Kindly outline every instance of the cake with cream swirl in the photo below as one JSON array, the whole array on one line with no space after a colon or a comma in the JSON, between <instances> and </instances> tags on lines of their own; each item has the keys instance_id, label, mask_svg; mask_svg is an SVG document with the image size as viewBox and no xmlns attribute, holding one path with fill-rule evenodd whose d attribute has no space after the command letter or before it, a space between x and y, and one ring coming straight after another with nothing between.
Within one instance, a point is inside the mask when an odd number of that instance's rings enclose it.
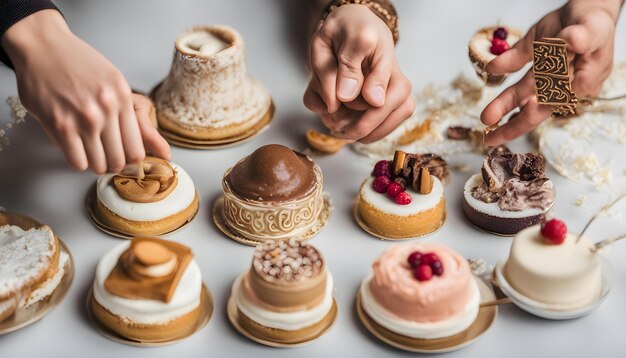
<instances>
[{"instance_id":1,"label":"cake with cream swirl","mask_svg":"<svg viewBox=\"0 0 626 358\"><path fill-rule=\"evenodd\" d=\"M185 170L177 165L155 157L146 157L143 162L139 164L137 170L132 173L106 174L99 177L96 186L96 192L97 200L95 204L94 213L99 222L116 231L131 236L156 236L165 234L178 228L193 218L198 208L198 197L192 180Z\"/></svg>"},{"instance_id":2,"label":"cake with cream swirl","mask_svg":"<svg viewBox=\"0 0 626 358\"><path fill-rule=\"evenodd\" d=\"M224 196L223 217L228 229L239 236L256 242L301 237L307 233L317 222L324 206L323 187L323 176L320 168L311 158L281 145L271 144L259 148L238 162L225 173L222 182Z\"/></svg>"}]
</instances>

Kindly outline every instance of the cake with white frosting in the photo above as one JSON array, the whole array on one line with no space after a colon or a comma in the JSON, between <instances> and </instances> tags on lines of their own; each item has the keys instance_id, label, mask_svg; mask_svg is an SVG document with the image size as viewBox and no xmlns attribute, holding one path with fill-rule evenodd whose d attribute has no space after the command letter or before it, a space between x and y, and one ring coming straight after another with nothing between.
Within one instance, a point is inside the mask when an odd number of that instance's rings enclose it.
<instances>
[{"instance_id":1,"label":"cake with white frosting","mask_svg":"<svg viewBox=\"0 0 626 358\"><path fill-rule=\"evenodd\" d=\"M262 84L248 76L244 56L244 42L240 34L233 29L225 26L197 26L180 35L176 40L174 57L170 72L160 85L156 88L151 95L155 104L159 126L165 130L183 137L196 140L224 140L241 135L252 129L271 113L272 102L268 91Z\"/></svg>"},{"instance_id":2,"label":"cake with white frosting","mask_svg":"<svg viewBox=\"0 0 626 358\"><path fill-rule=\"evenodd\" d=\"M232 287L232 297L237 307L239 325L255 336L268 341L291 342L303 342L318 336L327 329L334 319L332 309L334 304L333 293L333 279L319 251L311 245L293 240L280 240L266 243L256 249L250 269L237 278Z\"/></svg>"},{"instance_id":3,"label":"cake with white frosting","mask_svg":"<svg viewBox=\"0 0 626 358\"><path fill-rule=\"evenodd\" d=\"M396 239L415 237L433 232L442 225L446 214L443 181L447 180L448 175L447 164L441 157L431 154L411 154L396 150L393 161L382 160L377 163L371 175L365 180L361 186L357 203L357 209L359 217L367 227L369 231L381 237Z\"/></svg>"},{"instance_id":4,"label":"cake with white frosting","mask_svg":"<svg viewBox=\"0 0 626 358\"><path fill-rule=\"evenodd\" d=\"M470 327L478 315L480 299L479 289L466 260L457 253L442 245L430 243L409 243L393 245L374 262L372 274L363 280L359 291L361 307L368 316L384 328L402 336L419 339L433 339L453 336L462 332Z\"/></svg>"},{"instance_id":5,"label":"cake with white frosting","mask_svg":"<svg viewBox=\"0 0 626 358\"><path fill-rule=\"evenodd\" d=\"M141 342L167 341L184 337L193 332L202 309L201 304L202 279L200 269L189 248L181 244L159 239L145 238L139 238L118 245L104 255L98 264L93 285L93 293L90 303L91 312L98 321L112 331L125 338Z\"/></svg>"},{"instance_id":6,"label":"cake with white frosting","mask_svg":"<svg viewBox=\"0 0 626 358\"><path fill-rule=\"evenodd\" d=\"M100 222L120 233L132 236L156 236L168 233L180 227L193 218L198 209L199 201L194 184L188 173L182 167L158 158L146 157L141 165L140 173L126 174L106 174L99 177L96 184L97 201L95 207L95 214Z\"/></svg>"},{"instance_id":7,"label":"cake with white frosting","mask_svg":"<svg viewBox=\"0 0 626 358\"><path fill-rule=\"evenodd\" d=\"M468 47L469 58L473 65L478 76L484 80L487 85L497 85L503 82L507 74L491 74L486 71L488 63L509 49L522 38L522 34L518 30L502 26L489 26L481 29L475 33L469 42Z\"/></svg>"}]
</instances>

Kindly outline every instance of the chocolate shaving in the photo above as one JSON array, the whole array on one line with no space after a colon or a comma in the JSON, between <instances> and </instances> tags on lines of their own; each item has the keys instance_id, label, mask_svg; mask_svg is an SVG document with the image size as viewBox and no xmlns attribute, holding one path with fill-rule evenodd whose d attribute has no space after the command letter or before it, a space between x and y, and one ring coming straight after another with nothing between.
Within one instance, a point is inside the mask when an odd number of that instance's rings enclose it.
<instances>
[{"instance_id":1,"label":"chocolate shaving","mask_svg":"<svg viewBox=\"0 0 626 358\"><path fill-rule=\"evenodd\" d=\"M416 191L425 194L430 193L429 187L432 191L432 183L422 186L422 178L427 178L431 181L430 175L438 177L442 182L449 174L446 161L439 156L432 154L419 154L405 153L397 150L394 156L394 161L393 166L395 169L396 178L402 178L406 184ZM422 175L422 169L427 169L426 175Z\"/></svg>"},{"instance_id":2,"label":"chocolate shaving","mask_svg":"<svg viewBox=\"0 0 626 358\"><path fill-rule=\"evenodd\" d=\"M460 126L450 126L447 130L447 137L452 140L466 140L470 139L470 134L472 130L472 128Z\"/></svg>"}]
</instances>

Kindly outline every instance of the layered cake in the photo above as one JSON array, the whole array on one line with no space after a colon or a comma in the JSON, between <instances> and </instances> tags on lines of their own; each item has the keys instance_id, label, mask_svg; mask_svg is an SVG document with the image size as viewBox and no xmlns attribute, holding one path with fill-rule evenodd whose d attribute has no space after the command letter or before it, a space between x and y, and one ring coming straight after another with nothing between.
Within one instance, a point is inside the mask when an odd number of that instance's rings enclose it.
<instances>
[{"instance_id":1,"label":"layered cake","mask_svg":"<svg viewBox=\"0 0 626 358\"><path fill-rule=\"evenodd\" d=\"M120 244L104 255L97 266L90 306L91 312L98 322L121 337L140 342L162 342L181 338L193 333L202 310L201 303L202 281L200 270L189 248L179 243L153 238L138 238Z\"/></svg>"},{"instance_id":2,"label":"layered cake","mask_svg":"<svg viewBox=\"0 0 626 358\"><path fill-rule=\"evenodd\" d=\"M599 255L593 251L594 245L589 239L568 233L565 223L555 218L542 224L535 225L519 232L513 240L508 258L503 268L503 273L510 286L521 294L535 301L565 310L578 308L590 304L599 298L602 288L602 282L601 263Z\"/></svg>"},{"instance_id":3,"label":"layered cake","mask_svg":"<svg viewBox=\"0 0 626 358\"><path fill-rule=\"evenodd\" d=\"M193 182L187 172L179 166L161 159L147 156L139 166L139 171L131 174L106 174L99 177L96 184L97 201L95 204L94 213L98 221L120 233L132 236L141 236L162 235L170 232L180 227L193 218L198 208L198 197Z\"/></svg>"},{"instance_id":4,"label":"layered cake","mask_svg":"<svg viewBox=\"0 0 626 358\"><path fill-rule=\"evenodd\" d=\"M483 79L487 85L497 85L503 82L507 75L496 75L488 73L486 69L488 63L511 48L515 43L521 39L522 35L518 30L502 26L492 26L483 28L476 32L469 42L469 57L479 77Z\"/></svg>"},{"instance_id":5,"label":"layered cake","mask_svg":"<svg viewBox=\"0 0 626 358\"><path fill-rule=\"evenodd\" d=\"M224 197L223 219L226 225L234 233L244 238L259 242L270 240L301 237L317 223L324 206L322 172L318 165L307 156L281 145L271 144L259 148L251 154L238 162L225 173L222 182Z\"/></svg>"},{"instance_id":6,"label":"layered cake","mask_svg":"<svg viewBox=\"0 0 626 358\"><path fill-rule=\"evenodd\" d=\"M305 342L317 337L331 325L336 315L333 296L333 279L322 256L316 248L302 241L288 240L280 240L266 243L257 247L250 269L237 278L233 285L231 298L237 306L237 324L255 337L267 341L287 343L296 342Z\"/></svg>"},{"instance_id":7,"label":"layered cake","mask_svg":"<svg viewBox=\"0 0 626 358\"><path fill-rule=\"evenodd\" d=\"M470 177L465 184L463 208L468 220L480 228L493 233L503 235L512 235L523 229L541 222L554 203L555 193L552 182L545 176L545 163L543 157L531 153L523 154L512 153L505 147L492 149L484 160L481 172Z\"/></svg>"},{"instance_id":8,"label":"layered cake","mask_svg":"<svg viewBox=\"0 0 626 358\"><path fill-rule=\"evenodd\" d=\"M372 173L361 185L356 209L359 217L370 232L378 236L386 238L407 238L420 236L434 231L442 225L446 215L443 183L449 176L446 162L439 156L432 154L412 154L401 151L396 151L393 161L382 160L377 163Z\"/></svg>"},{"instance_id":9,"label":"layered cake","mask_svg":"<svg viewBox=\"0 0 626 358\"><path fill-rule=\"evenodd\" d=\"M0 226L0 322L11 317L18 310L43 301L51 296L60 284L65 272L65 266L69 259L69 255L60 249L60 242L48 226L43 226L26 230L14 225Z\"/></svg>"},{"instance_id":10,"label":"layered cake","mask_svg":"<svg viewBox=\"0 0 626 358\"><path fill-rule=\"evenodd\" d=\"M479 311L480 295L479 289L466 260L457 253L442 245L430 243L411 243L399 245L393 245L373 263L373 273L363 281L359 292L362 308L368 316L384 328L406 337L421 339L433 339L447 337L463 332L475 321Z\"/></svg>"},{"instance_id":11,"label":"layered cake","mask_svg":"<svg viewBox=\"0 0 626 358\"><path fill-rule=\"evenodd\" d=\"M159 126L165 130L183 137L198 140L222 140L238 136L249 131L269 114L272 105L270 95L265 87L247 75L244 55L244 43L240 34L231 28L223 26L197 26L177 37L175 51L170 73L152 93L156 109Z\"/></svg>"}]
</instances>

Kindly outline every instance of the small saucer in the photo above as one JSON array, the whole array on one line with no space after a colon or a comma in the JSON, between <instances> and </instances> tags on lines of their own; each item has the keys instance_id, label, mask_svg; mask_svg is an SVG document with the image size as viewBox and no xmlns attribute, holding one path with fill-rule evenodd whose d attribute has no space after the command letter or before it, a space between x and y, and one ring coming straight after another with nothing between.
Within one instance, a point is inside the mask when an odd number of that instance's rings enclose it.
<instances>
[{"instance_id":1,"label":"small saucer","mask_svg":"<svg viewBox=\"0 0 626 358\"><path fill-rule=\"evenodd\" d=\"M50 311L60 304L72 284L74 273L74 265L73 256L64 242L57 236L60 246L60 251L66 253L69 258L64 267L65 272L58 286L51 295L36 303L24 308L20 308L11 316L0 323L0 335L6 334L32 324L41 319ZM16 225L25 230L36 227L42 226L40 223L29 217L24 215L0 212L0 224Z\"/></svg>"},{"instance_id":2,"label":"small saucer","mask_svg":"<svg viewBox=\"0 0 626 358\"><path fill-rule=\"evenodd\" d=\"M150 347L169 345L176 343L188 338L202 329L209 321L214 310L214 304L212 296L207 287L203 282L201 294L201 303L202 311L199 316L197 321L194 326L193 330L180 337L175 337L169 340L163 341L158 340L154 341L139 341L126 338L113 331L99 322L93 314L90 307L90 302L93 296L93 289L90 287L86 302L86 307L90 321L97 331L105 337L116 342L133 346Z\"/></svg>"},{"instance_id":3,"label":"small saucer","mask_svg":"<svg viewBox=\"0 0 626 358\"><path fill-rule=\"evenodd\" d=\"M97 204L97 200L96 182L89 189L85 199L85 208L90 219L98 229L114 237L125 239L133 239L135 236L119 231L107 225L100 221L95 213L96 212L95 208ZM192 222L196 215L199 209L199 204L192 217L179 227L171 231L158 235L149 235L152 237L163 237L174 233L182 229Z\"/></svg>"},{"instance_id":4,"label":"small saucer","mask_svg":"<svg viewBox=\"0 0 626 358\"><path fill-rule=\"evenodd\" d=\"M272 101L268 110L261 120L248 130L238 135L232 137L216 140L204 140L188 138L159 127L159 131L164 138L170 143L180 147L194 149L222 149L238 145L246 142L254 138L266 130L272 122L274 116L275 108L273 101Z\"/></svg>"},{"instance_id":5,"label":"small saucer","mask_svg":"<svg viewBox=\"0 0 626 358\"><path fill-rule=\"evenodd\" d=\"M237 307L234 298L231 296L228 301L227 310L227 314L230 322L237 331L245 337L253 341L267 346L281 348L295 348L307 345L321 338L336 322L338 314L338 304L333 296L333 305L330 311L324 319L327 320L327 324L318 334L311 338L306 340L284 341L276 341L268 338L258 337L249 332L240 322L241 317L243 316Z\"/></svg>"},{"instance_id":6,"label":"small saucer","mask_svg":"<svg viewBox=\"0 0 626 358\"><path fill-rule=\"evenodd\" d=\"M611 289L613 279L611 266L605 258L601 256L601 265L602 287L600 295L595 301L584 306L572 309L557 305L542 303L527 297L516 290L508 283L503 273L503 263L498 263L494 269L494 284L498 286L511 300L518 307L527 312L539 317L552 320L566 320L573 319L585 316L591 313L602 304L607 297Z\"/></svg>"},{"instance_id":7,"label":"small saucer","mask_svg":"<svg viewBox=\"0 0 626 358\"><path fill-rule=\"evenodd\" d=\"M226 224L223 215L224 196L222 196L215 200L213 204L212 213L213 222L221 232L231 239L242 244L252 246L256 246L263 243L265 241L245 238L232 231ZM328 222L332 208L329 195L325 193L323 195L324 204L321 212L316 224L303 235L294 239L302 240L306 240L310 239L321 231Z\"/></svg>"},{"instance_id":8,"label":"small saucer","mask_svg":"<svg viewBox=\"0 0 626 358\"><path fill-rule=\"evenodd\" d=\"M433 230L429 232L416 236L403 237L385 236L380 235L370 228L362 218L359 212L358 207L358 199L353 206L353 216L356 222L363 230L369 234L382 240L398 241L422 238L426 237L438 231L445 223L447 219L447 213L448 212L444 211L444 216L438 226Z\"/></svg>"},{"instance_id":9,"label":"small saucer","mask_svg":"<svg viewBox=\"0 0 626 358\"><path fill-rule=\"evenodd\" d=\"M479 308L478 316L472 325L464 331L452 336L448 337L433 339L419 339L405 336L394 332L380 325L369 316L362 307L360 291L357 297L356 307L359 318L367 330L378 339L396 348L412 352L421 353L442 353L449 352L463 348L474 342L491 327L497 316L498 310L497 305ZM496 298L492 290L481 279L475 278L481 294L481 302L493 301Z\"/></svg>"}]
</instances>

